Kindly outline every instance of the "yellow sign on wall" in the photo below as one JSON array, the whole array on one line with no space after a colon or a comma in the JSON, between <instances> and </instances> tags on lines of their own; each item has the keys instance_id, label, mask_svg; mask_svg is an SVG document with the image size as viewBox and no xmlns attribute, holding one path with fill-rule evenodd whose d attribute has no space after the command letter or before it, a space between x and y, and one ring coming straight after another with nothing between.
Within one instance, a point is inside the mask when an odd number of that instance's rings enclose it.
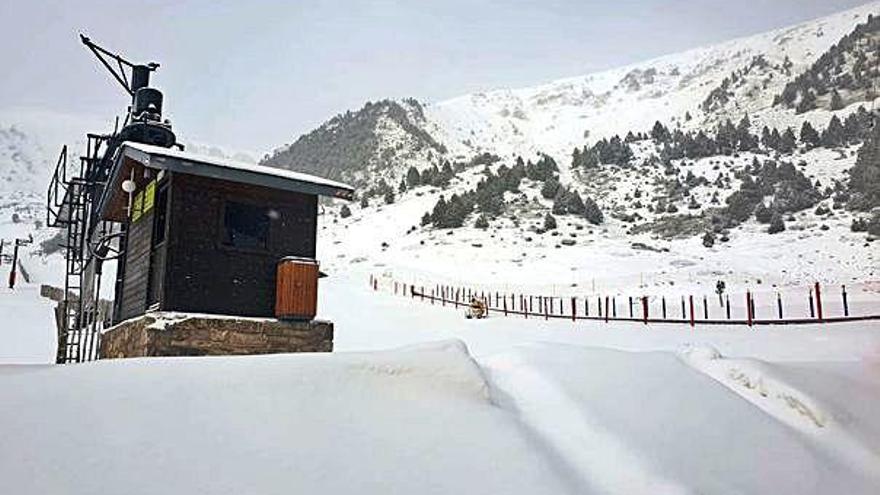
<instances>
[{"instance_id":1,"label":"yellow sign on wall","mask_svg":"<svg viewBox=\"0 0 880 495\"><path fill-rule=\"evenodd\" d=\"M153 208L155 196L156 182L151 180L147 185L144 191L143 206L143 212L144 214L148 212Z\"/></svg>"},{"instance_id":2,"label":"yellow sign on wall","mask_svg":"<svg viewBox=\"0 0 880 495\"><path fill-rule=\"evenodd\" d=\"M144 196L143 191L139 191L135 196L133 203L132 210L132 221L135 222L141 217L143 212L143 208Z\"/></svg>"}]
</instances>

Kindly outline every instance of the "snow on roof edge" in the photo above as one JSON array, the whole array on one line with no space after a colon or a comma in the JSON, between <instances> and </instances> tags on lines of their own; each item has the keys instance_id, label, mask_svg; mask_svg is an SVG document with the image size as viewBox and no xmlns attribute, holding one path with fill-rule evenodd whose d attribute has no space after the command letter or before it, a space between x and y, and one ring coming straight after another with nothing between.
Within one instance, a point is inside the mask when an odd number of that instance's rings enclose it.
<instances>
[{"instance_id":1,"label":"snow on roof edge","mask_svg":"<svg viewBox=\"0 0 880 495\"><path fill-rule=\"evenodd\" d=\"M293 180L321 185L353 192L354 186L321 177L313 175L279 168L241 162L227 159L186 152L171 148L167 148L129 141L125 141L120 147L126 147L150 154L197 162L203 164L273 176Z\"/></svg>"}]
</instances>

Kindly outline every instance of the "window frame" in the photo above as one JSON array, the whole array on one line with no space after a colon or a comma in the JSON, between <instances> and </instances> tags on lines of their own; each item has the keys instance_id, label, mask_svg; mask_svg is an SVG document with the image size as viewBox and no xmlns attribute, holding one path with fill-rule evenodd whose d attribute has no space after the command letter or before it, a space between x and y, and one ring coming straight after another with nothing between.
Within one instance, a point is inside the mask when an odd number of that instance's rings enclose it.
<instances>
[{"instance_id":1,"label":"window frame","mask_svg":"<svg viewBox=\"0 0 880 495\"><path fill-rule=\"evenodd\" d=\"M272 219L267 214L266 232L264 245L260 247L251 247L237 246L226 242L226 215L228 207L232 204L237 204L257 208L266 212L271 208L263 203L262 203L235 196L223 196L218 223L219 225L217 239L217 245L221 249L238 252L264 254L270 252L273 239Z\"/></svg>"}]
</instances>

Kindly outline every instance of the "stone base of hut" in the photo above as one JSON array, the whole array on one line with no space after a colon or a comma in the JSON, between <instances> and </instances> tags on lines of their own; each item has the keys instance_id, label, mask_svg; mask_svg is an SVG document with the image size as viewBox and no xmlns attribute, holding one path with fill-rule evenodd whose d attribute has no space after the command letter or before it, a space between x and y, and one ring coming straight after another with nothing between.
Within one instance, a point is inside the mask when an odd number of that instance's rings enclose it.
<instances>
[{"instance_id":1,"label":"stone base of hut","mask_svg":"<svg viewBox=\"0 0 880 495\"><path fill-rule=\"evenodd\" d=\"M247 318L217 315L201 315L166 313L150 313L122 322L103 331L100 347L100 359L161 356L251 355L259 354L314 352L331 352L333 348L333 323L319 320L305 321L292 321L263 318Z\"/></svg>"}]
</instances>

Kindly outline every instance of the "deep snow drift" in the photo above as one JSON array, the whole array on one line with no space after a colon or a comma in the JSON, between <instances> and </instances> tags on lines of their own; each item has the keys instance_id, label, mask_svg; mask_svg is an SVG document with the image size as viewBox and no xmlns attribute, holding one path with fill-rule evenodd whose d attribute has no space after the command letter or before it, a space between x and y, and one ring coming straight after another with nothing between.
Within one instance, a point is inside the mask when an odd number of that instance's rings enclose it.
<instances>
[{"instance_id":1,"label":"deep snow drift","mask_svg":"<svg viewBox=\"0 0 880 495\"><path fill-rule=\"evenodd\" d=\"M125 486L130 493L641 493L876 493L880 485L880 375L880 325L869 323L783 328L683 328L490 317L483 321L465 320L459 311L370 291L359 275L322 279L319 313L337 323L335 354L210 358L168 358L117 360L70 366L0 365L0 429L5 441L0 453L0 478L18 493L96 493L108 486ZM16 337L31 340L31 353L47 348L45 308L28 289L2 294L9 309L22 315L29 305L36 316ZM416 347L381 351L408 343Z\"/></svg>"}]
</instances>

